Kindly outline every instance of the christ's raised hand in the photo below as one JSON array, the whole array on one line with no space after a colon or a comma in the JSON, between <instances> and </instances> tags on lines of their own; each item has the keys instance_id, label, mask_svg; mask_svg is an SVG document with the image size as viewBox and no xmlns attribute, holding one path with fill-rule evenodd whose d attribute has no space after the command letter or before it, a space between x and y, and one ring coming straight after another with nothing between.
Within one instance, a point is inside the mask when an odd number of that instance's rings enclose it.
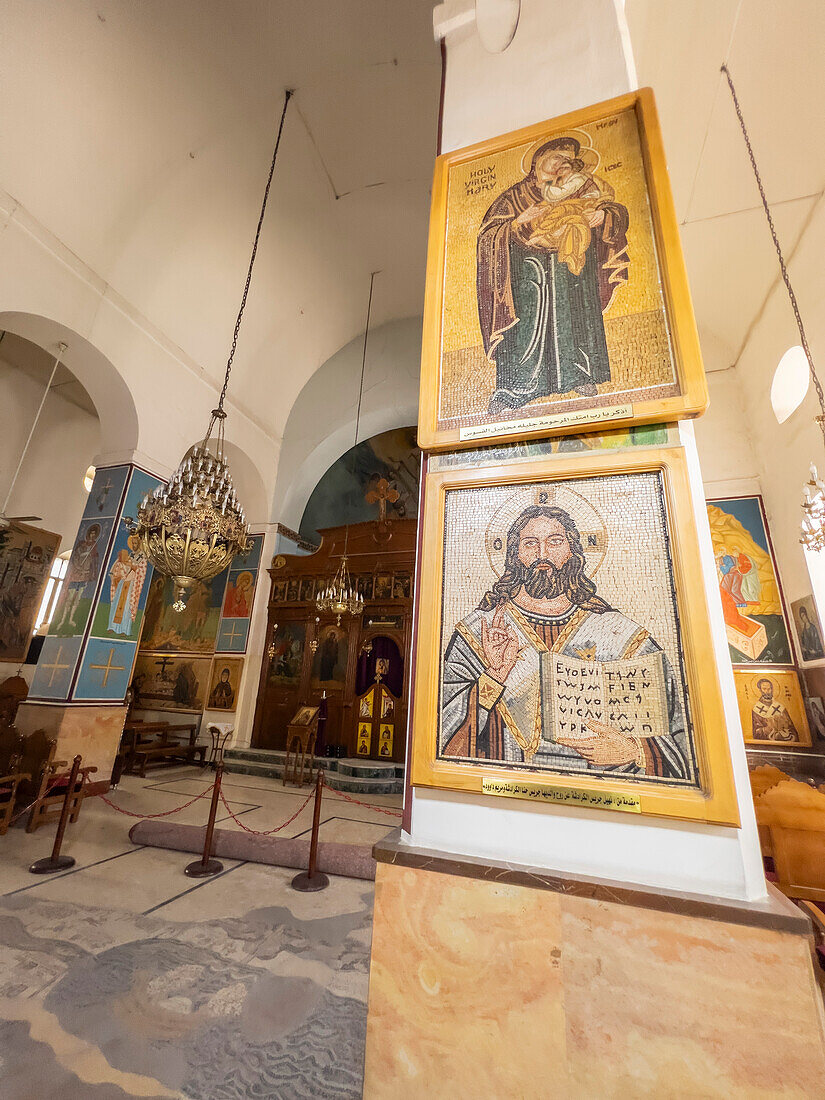
<instances>
[{"instance_id":1,"label":"christ's raised hand","mask_svg":"<svg viewBox=\"0 0 825 1100\"><path fill-rule=\"evenodd\" d=\"M524 648L519 646L519 639L512 625L506 618L503 606L498 606L488 629L486 618L481 620L481 643L484 654L487 674L502 685L508 678Z\"/></svg>"}]
</instances>

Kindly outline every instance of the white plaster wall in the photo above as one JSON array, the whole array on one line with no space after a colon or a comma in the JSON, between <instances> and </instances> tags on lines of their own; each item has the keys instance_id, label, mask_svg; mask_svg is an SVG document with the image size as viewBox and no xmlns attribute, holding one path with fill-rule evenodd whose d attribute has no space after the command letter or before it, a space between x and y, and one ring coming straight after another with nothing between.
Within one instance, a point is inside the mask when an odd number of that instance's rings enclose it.
<instances>
[{"instance_id":1,"label":"white plaster wall","mask_svg":"<svg viewBox=\"0 0 825 1100\"><path fill-rule=\"evenodd\" d=\"M288 417L282 443L271 518L297 530L307 501L317 483L329 467L353 445L363 346L363 334L342 348L319 368L298 395ZM358 437L360 441L390 429L417 423L422 319L417 317L391 322L371 330L369 334L363 396Z\"/></svg>"},{"instance_id":2,"label":"white plaster wall","mask_svg":"<svg viewBox=\"0 0 825 1100\"><path fill-rule=\"evenodd\" d=\"M706 497L740 495L759 492L759 464L752 439L738 373L732 368L722 371L715 371L707 375L710 403L707 412L694 422L696 441L701 465Z\"/></svg>"},{"instance_id":3,"label":"white plaster wall","mask_svg":"<svg viewBox=\"0 0 825 1100\"><path fill-rule=\"evenodd\" d=\"M447 152L626 92L636 83L622 45L626 30L623 16L611 0L522 0L518 26L511 45L501 54L487 53L472 25L447 37L447 59L441 152ZM472 8L472 0L447 5L443 8Z\"/></svg>"},{"instance_id":4,"label":"white plaster wall","mask_svg":"<svg viewBox=\"0 0 825 1100\"><path fill-rule=\"evenodd\" d=\"M769 401L772 378L782 354L800 339L784 286L778 277L766 305L753 327L735 368L754 445L765 504L786 598L791 601L811 593L811 585L799 539L803 483L807 482L812 461L825 473L825 453L822 436L813 419L820 412L813 385L801 407L783 424L778 424ZM820 196L807 229L788 265L815 363L822 376L825 363L825 315L821 306L825 295L825 270L821 261L825 246L825 200Z\"/></svg>"},{"instance_id":5,"label":"white plaster wall","mask_svg":"<svg viewBox=\"0 0 825 1100\"><path fill-rule=\"evenodd\" d=\"M454 853L499 858L571 872L710 895L749 899L765 897L765 884L726 642L704 501L704 493L692 426L683 424L682 437L690 462L694 513L697 525L716 656L722 688L742 826L740 830L643 817L628 821L620 815L579 813L536 807L444 791L413 790L410 843ZM610 0L566 0L550 5L540 0L522 0L521 20L511 48L499 55L486 54L476 37L462 32L447 42L447 78L444 111L444 149L450 149L625 92L631 88L620 9ZM718 449L719 471L737 458ZM719 405L724 406L724 383L720 384Z\"/></svg>"},{"instance_id":6,"label":"white plaster wall","mask_svg":"<svg viewBox=\"0 0 825 1100\"><path fill-rule=\"evenodd\" d=\"M100 429L98 418L51 391L46 400L8 506L8 515L40 515L43 521L35 525L62 535L61 551L70 548L88 496L82 479L99 449ZM3 427L0 433L0 504L4 500L41 400L44 386L16 368L0 359L0 407L3 411Z\"/></svg>"}]
</instances>

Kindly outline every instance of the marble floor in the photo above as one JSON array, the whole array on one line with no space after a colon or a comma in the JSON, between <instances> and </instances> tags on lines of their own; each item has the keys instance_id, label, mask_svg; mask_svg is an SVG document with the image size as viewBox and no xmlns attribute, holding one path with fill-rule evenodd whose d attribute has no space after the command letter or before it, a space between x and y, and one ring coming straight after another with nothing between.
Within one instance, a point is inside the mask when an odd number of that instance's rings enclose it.
<instances>
[{"instance_id":1,"label":"marble floor","mask_svg":"<svg viewBox=\"0 0 825 1100\"><path fill-rule=\"evenodd\" d=\"M373 883L333 877L326 892L302 895L290 890L291 870L225 859L222 874L197 882L182 875L189 854L132 845L127 832L136 819L123 816L92 798L67 834L64 852L77 860L74 869L40 879L27 872L30 862L50 853L54 826L29 835L17 827L0 839L0 1095L6 1100L124 1100L128 1098L341 1098L361 1095ZM231 810L252 829L270 829L293 814L308 793L283 788L278 780L227 774L223 787ZM189 767L155 772L143 780L128 776L110 796L119 806L139 814L157 813L181 804L209 786L210 775ZM327 795L323 803L321 838L370 845L395 827L398 819ZM203 799L169 820L202 825L209 803ZM305 836L311 825L311 802L280 836ZM399 796L371 796L374 806L399 810ZM239 828L222 808L217 818L221 828Z\"/></svg>"}]
</instances>

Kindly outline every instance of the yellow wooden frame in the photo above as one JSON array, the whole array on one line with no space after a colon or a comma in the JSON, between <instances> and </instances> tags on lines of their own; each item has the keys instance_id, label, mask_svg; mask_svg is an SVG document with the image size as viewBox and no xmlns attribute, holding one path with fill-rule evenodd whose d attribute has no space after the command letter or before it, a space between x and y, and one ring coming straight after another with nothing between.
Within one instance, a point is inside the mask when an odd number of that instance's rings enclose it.
<instances>
[{"instance_id":1,"label":"yellow wooden frame","mask_svg":"<svg viewBox=\"0 0 825 1100\"><path fill-rule=\"evenodd\" d=\"M486 442L524 439L581 432L591 426L620 427L635 423L653 423L699 416L708 406L708 392L653 92L649 87L440 156L436 161L431 205L422 349L418 443L424 451L480 446ZM663 297L680 395L634 403L630 417L599 421L598 412L612 403L577 411L577 415L592 412L592 418L577 420L575 424L506 429L484 438L460 440L460 427L438 428L449 172L454 167L566 129L575 128L630 108L636 112ZM539 414L513 410L510 420L539 419ZM555 405L546 409L548 415L564 413L564 408Z\"/></svg>"},{"instance_id":2,"label":"yellow wooden frame","mask_svg":"<svg viewBox=\"0 0 825 1100\"><path fill-rule=\"evenodd\" d=\"M812 747L812 735L798 670L787 666L775 666L761 665L755 662L746 666L737 666L733 670L744 740L746 745L791 751ZM740 687L745 677L758 679L762 677L783 681L790 678L796 697L795 701L801 718L800 740L795 742L780 742L769 739L755 739L748 730L752 729L748 722L748 700L742 697Z\"/></svg>"},{"instance_id":3,"label":"yellow wooden frame","mask_svg":"<svg viewBox=\"0 0 825 1100\"><path fill-rule=\"evenodd\" d=\"M639 796L643 813L738 827L739 817L727 739L724 711L714 655L685 454L682 448L650 448L635 452L582 454L570 458L492 466L481 469L452 469L426 475L415 687L412 723L411 782L415 785L481 793L483 779L519 780L551 787ZM446 490L524 484L649 471L662 471L666 510L684 662L701 790L679 790L649 782L562 775L521 767L470 764L437 759L440 652Z\"/></svg>"}]
</instances>

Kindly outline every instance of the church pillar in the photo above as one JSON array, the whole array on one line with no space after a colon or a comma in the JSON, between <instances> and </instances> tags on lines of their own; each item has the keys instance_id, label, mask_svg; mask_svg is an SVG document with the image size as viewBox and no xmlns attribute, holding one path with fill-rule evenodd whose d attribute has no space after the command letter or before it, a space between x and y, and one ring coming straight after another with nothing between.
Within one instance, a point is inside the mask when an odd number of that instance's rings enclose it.
<instances>
[{"instance_id":1,"label":"church pillar","mask_svg":"<svg viewBox=\"0 0 825 1100\"><path fill-rule=\"evenodd\" d=\"M77 532L64 583L33 678L28 702L19 709L18 724L24 733L41 727L57 739L57 758L70 759L79 752L85 765L97 766L96 785L108 784L126 713L125 697L129 687L152 568L131 546L124 518L134 517L142 497L157 486L161 480L132 462L98 467Z\"/></svg>"},{"instance_id":2,"label":"church pillar","mask_svg":"<svg viewBox=\"0 0 825 1100\"><path fill-rule=\"evenodd\" d=\"M739 827L549 805L422 785L408 788L404 833L376 845L377 870L364 1097L431 1095L474 1096L561 1095L748 1095L757 1085L749 1075L760 1066L759 1086L777 1095L816 1089L825 1065L820 1006L811 967L808 923L789 901L766 890L692 425L685 423L667 429L684 452L735 786ZM478 34L470 0L438 5L435 32L447 42L440 152L445 153L630 91L637 86L621 4L610 0L521 0L516 34L503 53L487 52ZM757 1013L765 1032L752 1029L752 998L757 985L767 991ZM800 1021L804 1041L787 1032L788 1012ZM415 653L416 662L434 660L433 654ZM770 1050L758 1037L771 1034Z\"/></svg>"}]
</instances>

